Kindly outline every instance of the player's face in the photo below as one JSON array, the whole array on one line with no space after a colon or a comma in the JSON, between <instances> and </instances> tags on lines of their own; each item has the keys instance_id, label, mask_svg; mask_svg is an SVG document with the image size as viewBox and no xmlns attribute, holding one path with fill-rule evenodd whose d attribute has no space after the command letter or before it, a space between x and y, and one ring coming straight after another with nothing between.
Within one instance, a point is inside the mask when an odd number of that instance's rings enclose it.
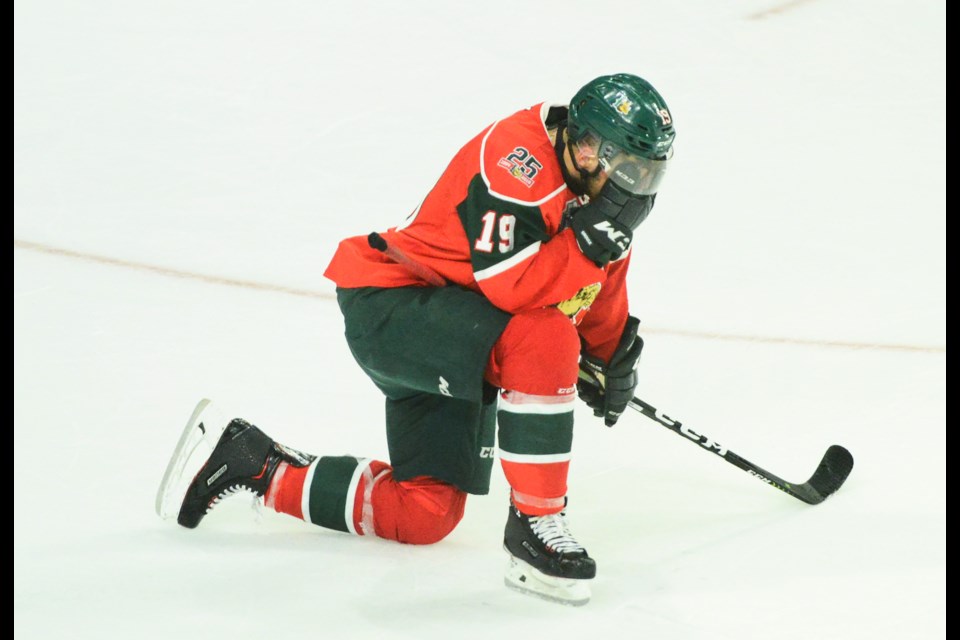
<instances>
[{"instance_id":1,"label":"player's face","mask_svg":"<svg viewBox=\"0 0 960 640\"><path fill-rule=\"evenodd\" d=\"M572 148L574 155L572 159L573 166L567 169L577 169L569 172L572 178L584 193L592 199L596 198L608 178L607 174L603 171L598 171L600 161L595 149L587 145L573 144Z\"/></svg>"},{"instance_id":2,"label":"player's face","mask_svg":"<svg viewBox=\"0 0 960 640\"><path fill-rule=\"evenodd\" d=\"M595 173L601 173L610 178L624 192L637 196L648 196L656 193L670 163L673 153L672 147L660 158L649 158L632 153L619 147L611 141L605 140L588 130L573 144L573 153L579 167L585 169L580 173L590 177Z\"/></svg>"},{"instance_id":3,"label":"player's face","mask_svg":"<svg viewBox=\"0 0 960 640\"><path fill-rule=\"evenodd\" d=\"M583 170L588 173L595 173L599 165L599 157L594 147L582 142L577 142L573 144L574 155L577 165Z\"/></svg>"}]
</instances>

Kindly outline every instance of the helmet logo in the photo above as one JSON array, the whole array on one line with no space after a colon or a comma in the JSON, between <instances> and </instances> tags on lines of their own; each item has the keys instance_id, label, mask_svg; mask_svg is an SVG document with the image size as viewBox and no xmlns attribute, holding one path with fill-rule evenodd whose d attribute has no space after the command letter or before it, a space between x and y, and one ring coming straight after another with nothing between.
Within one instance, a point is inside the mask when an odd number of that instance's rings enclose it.
<instances>
[{"instance_id":1,"label":"helmet logo","mask_svg":"<svg viewBox=\"0 0 960 640\"><path fill-rule=\"evenodd\" d=\"M672 121L670 114L666 108L656 107L656 112L660 117L663 125L669 125Z\"/></svg>"},{"instance_id":2,"label":"helmet logo","mask_svg":"<svg viewBox=\"0 0 960 640\"><path fill-rule=\"evenodd\" d=\"M617 110L621 115L628 116L634 110L634 104L623 91L618 91L609 98L611 106Z\"/></svg>"}]
</instances>

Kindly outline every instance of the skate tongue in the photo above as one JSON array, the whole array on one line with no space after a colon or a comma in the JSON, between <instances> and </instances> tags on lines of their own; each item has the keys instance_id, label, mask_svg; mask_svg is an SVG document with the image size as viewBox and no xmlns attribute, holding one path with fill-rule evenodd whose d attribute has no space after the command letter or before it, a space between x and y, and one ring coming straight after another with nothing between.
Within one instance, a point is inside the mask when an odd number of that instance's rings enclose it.
<instances>
[{"instance_id":1,"label":"skate tongue","mask_svg":"<svg viewBox=\"0 0 960 640\"><path fill-rule=\"evenodd\" d=\"M559 513L544 516L530 517L531 530L544 542L544 544L558 553L568 553L585 552L584 548L578 543L569 530L564 511Z\"/></svg>"}]
</instances>

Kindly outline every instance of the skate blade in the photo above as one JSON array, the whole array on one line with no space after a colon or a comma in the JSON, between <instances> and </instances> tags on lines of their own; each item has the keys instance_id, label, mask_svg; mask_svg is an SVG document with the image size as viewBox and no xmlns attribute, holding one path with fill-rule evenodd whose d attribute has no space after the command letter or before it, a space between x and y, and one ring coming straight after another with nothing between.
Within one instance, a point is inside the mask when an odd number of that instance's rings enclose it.
<instances>
[{"instance_id":1,"label":"skate blade","mask_svg":"<svg viewBox=\"0 0 960 640\"><path fill-rule=\"evenodd\" d=\"M155 509L158 516L163 519L175 518L178 514L188 487L197 473L210 455L228 423L216 410L208 399L203 399L197 404L184 429L169 461L158 489L155 502Z\"/></svg>"},{"instance_id":2,"label":"skate blade","mask_svg":"<svg viewBox=\"0 0 960 640\"><path fill-rule=\"evenodd\" d=\"M572 606L583 606L589 602L591 595L590 587L587 580L581 580L555 577L546 575L523 561L518 559L508 552L509 562L504 581L507 588L552 602Z\"/></svg>"}]
</instances>

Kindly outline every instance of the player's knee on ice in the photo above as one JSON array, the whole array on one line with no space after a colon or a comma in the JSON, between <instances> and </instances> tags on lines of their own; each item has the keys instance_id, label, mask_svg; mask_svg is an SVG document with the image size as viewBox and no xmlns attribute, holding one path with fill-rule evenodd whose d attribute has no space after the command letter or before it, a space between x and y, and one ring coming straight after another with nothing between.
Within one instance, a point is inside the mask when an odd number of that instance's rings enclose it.
<instances>
[{"instance_id":1,"label":"player's knee on ice","mask_svg":"<svg viewBox=\"0 0 960 640\"><path fill-rule=\"evenodd\" d=\"M375 521L378 536L409 544L426 545L441 541L453 530L463 517L466 493L449 484L430 478L417 478L401 482L391 481L378 483L377 492L393 492L392 499L380 501L380 496L373 497L378 504Z\"/></svg>"}]
</instances>

